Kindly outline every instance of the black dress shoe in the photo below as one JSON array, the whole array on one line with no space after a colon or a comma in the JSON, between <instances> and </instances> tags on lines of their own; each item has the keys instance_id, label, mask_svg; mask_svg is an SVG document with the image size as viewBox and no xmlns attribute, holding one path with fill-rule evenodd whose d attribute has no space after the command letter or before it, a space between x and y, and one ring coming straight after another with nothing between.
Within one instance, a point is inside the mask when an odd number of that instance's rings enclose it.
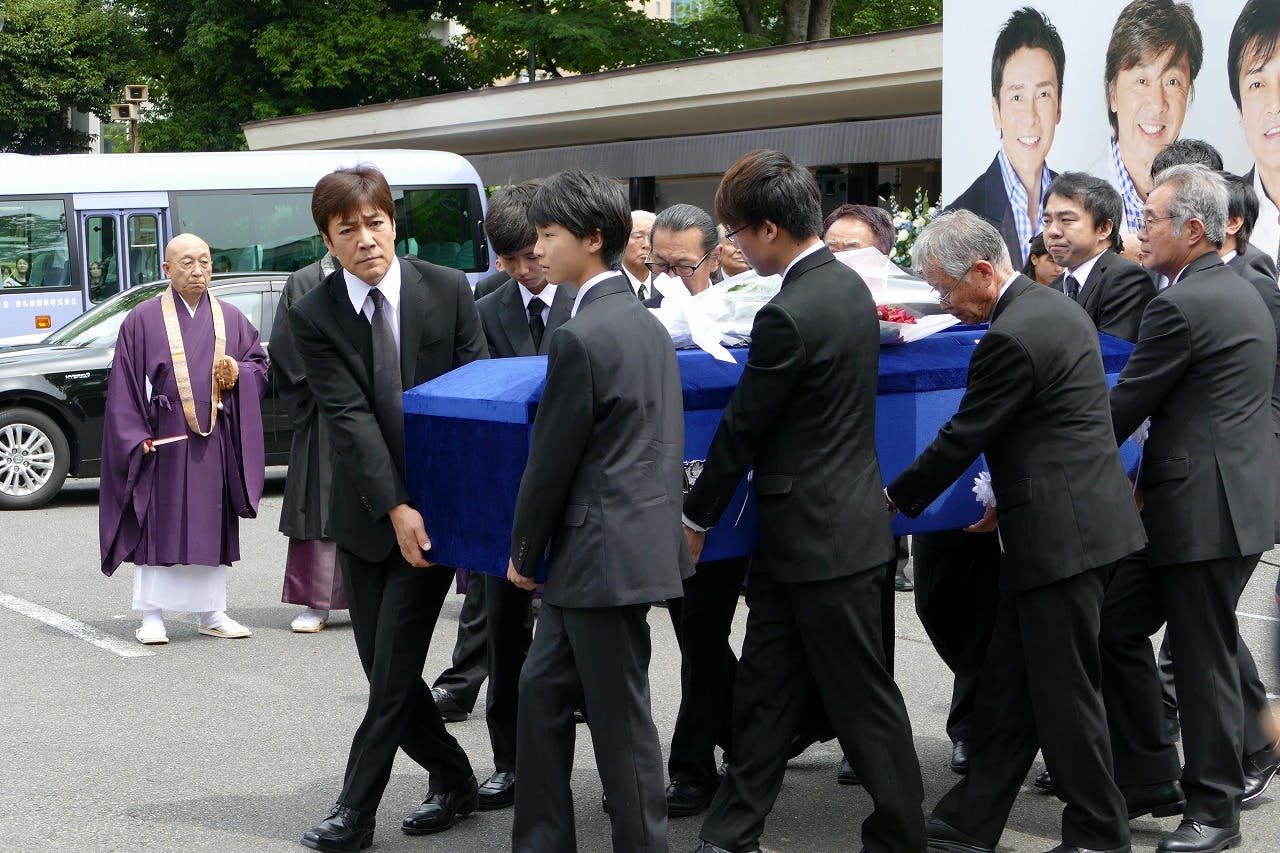
<instances>
[{"instance_id":1,"label":"black dress shoe","mask_svg":"<svg viewBox=\"0 0 1280 853\"><path fill-rule=\"evenodd\" d=\"M1038 791L1047 794L1052 794L1054 790L1054 786L1050 772L1046 769L1036 776L1033 781L1033 787Z\"/></svg>"},{"instance_id":2,"label":"black dress shoe","mask_svg":"<svg viewBox=\"0 0 1280 853\"><path fill-rule=\"evenodd\" d=\"M580 709L574 709L573 714L573 719L576 724L584 724L588 721L584 710Z\"/></svg>"},{"instance_id":3,"label":"black dress shoe","mask_svg":"<svg viewBox=\"0 0 1280 853\"><path fill-rule=\"evenodd\" d=\"M1148 814L1154 817L1166 817L1183 813L1187 801L1179 780L1140 786L1125 786L1120 789L1125 802L1129 820Z\"/></svg>"},{"instance_id":4,"label":"black dress shoe","mask_svg":"<svg viewBox=\"0 0 1280 853\"><path fill-rule=\"evenodd\" d=\"M422 835L436 833L450 828L459 818L473 813L478 807L478 787L475 777L471 776L459 787L451 791L443 792L429 791L428 796L420 806L402 821L402 832L411 835Z\"/></svg>"},{"instance_id":5,"label":"black dress shoe","mask_svg":"<svg viewBox=\"0 0 1280 853\"><path fill-rule=\"evenodd\" d=\"M797 757L815 743L828 741L835 737L834 731L828 731L802 730L793 737L789 745L787 757L789 760Z\"/></svg>"},{"instance_id":6,"label":"black dress shoe","mask_svg":"<svg viewBox=\"0 0 1280 853\"><path fill-rule=\"evenodd\" d=\"M1272 749L1268 748L1262 752L1245 760L1244 764L1245 774L1245 784L1242 799L1242 805L1252 808L1258 805L1258 800L1266 790L1280 768L1280 758Z\"/></svg>"},{"instance_id":7,"label":"black dress shoe","mask_svg":"<svg viewBox=\"0 0 1280 853\"><path fill-rule=\"evenodd\" d=\"M836 779L838 784L843 785L862 785L861 781L852 767L847 757L842 759L841 763L838 770Z\"/></svg>"},{"instance_id":8,"label":"black dress shoe","mask_svg":"<svg viewBox=\"0 0 1280 853\"><path fill-rule=\"evenodd\" d=\"M682 817L696 815L707 809L715 793L714 789L710 789L680 780L673 780L666 788L666 800L669 817Z\"/></svg>"},{"instance_id":9,"label":"black dress shoe","mask_svg":"<svg viewBox=\"0 0 1280 853\"><path fill-rule=\"evenodd\" d=\"M339 853L364 850L371 846L375 825L375 817L339 803L333 807L327 818L318 825L305 832L301 840L302 845L311 849Z\"/></svg>"},{"instance_id":10,"label":"black dress shoe","mask_svg":"<svg viewBox=\"0 0 1280 853\"><path fill-rule=\"evenodd\" d=\"M516 777L514 772L506 771L496 771L483 783L479 786L477 798L479 810L483 811L501 809L511 806L514 802L516 790Z\"/></svg>"},{"instance_id":11,"label":"black dress shoe","mask_svg":"<svg viewBox=\"0 0 1280 853\"><path fill-rule=\"evenodd\" d=\"M433 687L430 692L444 722L461 722L468 719L469 712L460 705L456 699L448 690L438 687Z\"/></svg>"},{"instance_id":12,"label":"black dress shoe","mask_svg":"<svg viewBox=\"0 0 1280 853\"><path fill-rule=\"evenodd\" d=\"M935 849L949 853L993 853L994 848L983 844L976 839L969 836L938 818L931 816L925 820L925 829L928 845L931 850Z\"/></svg>"},{"instance_id":13,"label":"black dress shoe","mask_svg":"<svg viewBox=\"0 0 1280 853\"><path fill-rule=\"evenodd\" d=\"M693 849L693 853L731 853L733 852L701 839L699 839L698 845ZM759 847L751 851L744 851L744 853L760 853Z\"/></svg>"},{"instance_id":14,"label":"black dress shoe","mask_svg":"<svg viewBox=\"0 0 1280 853\"><path fill-rule=\"evenodd\" d=\"M895 591L900 592L909 592L914 590L914 586L913 581L909 578L905 572L905 567L899 567L895 572L894 587Z\"/></svg>"},{"instance_id":15,"label":"black dress shoe","mask_svg":"<svg viewBox=\"0 0 1280 853\"><path fill-rule=\"evenodd\" d=\"M1087 848L1070 845L1063 843L1046 853L1131 853L1131 845L1127 844L1119 847L1109 848Z\"/></svg>"},{"instance_id":16,"label":"black dress shoe","mask_svg":"<svg viewBox=\"0 0 1280 853\"><path fill-rule=\"evenodd\" d=\"M964 740L957 740L953 745L952 756L948 767L954 772L960 775L967 775L969 767L969 744Z\"/></svg>"},{"instance_id":17,"label":"black dress shoe","mask_svg":"<svg viewBox=\"0 0 1280 853\"><path fill-rule=\"evenodd\" d=\"M1214 827L1205 825L1191 819L1183 819L1177 830L1161 838L1157 845L1157 853L1217 853L1240 844L1241 836L1238 825L1227 827Z\"/></svg>"}]
</instances>

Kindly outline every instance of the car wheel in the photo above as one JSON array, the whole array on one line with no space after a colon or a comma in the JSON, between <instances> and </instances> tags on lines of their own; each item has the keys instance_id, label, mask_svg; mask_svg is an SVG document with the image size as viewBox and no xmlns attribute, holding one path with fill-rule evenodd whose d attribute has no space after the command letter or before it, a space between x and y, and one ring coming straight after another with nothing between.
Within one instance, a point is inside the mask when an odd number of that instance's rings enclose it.
<instances>
[{"instance_id":1,"label":"car wheel","mask_svg":"<svg viewBox=\"0 0 1280 853\"><path fill-rule=\"evenodd\" d=\"M55 421L43 413L28 408L15 408L0 412L0 509L33 509L45 505L58 493L68 473L70 458L69 446L62 430Z\"/></svg>"}]
</instances>

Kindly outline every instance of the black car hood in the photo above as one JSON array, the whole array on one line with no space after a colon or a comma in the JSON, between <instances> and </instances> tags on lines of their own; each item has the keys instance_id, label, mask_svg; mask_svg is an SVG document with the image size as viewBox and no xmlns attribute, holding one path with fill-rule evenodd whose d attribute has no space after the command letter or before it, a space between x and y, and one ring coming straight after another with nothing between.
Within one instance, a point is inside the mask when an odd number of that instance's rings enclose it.
<instances>
[{"instance_id":1,"label":"black car hood","mask_svg":"<svg viewBox=\"0 0 1280 853\"><path fill-rule=\"evenodd\" d=\"M114 346L113 342L109 345L52 345L40 343L5 347L0 347L0 378L35 375L63 374L106 369L110 367Z\"/></svg>"}]
</instances>

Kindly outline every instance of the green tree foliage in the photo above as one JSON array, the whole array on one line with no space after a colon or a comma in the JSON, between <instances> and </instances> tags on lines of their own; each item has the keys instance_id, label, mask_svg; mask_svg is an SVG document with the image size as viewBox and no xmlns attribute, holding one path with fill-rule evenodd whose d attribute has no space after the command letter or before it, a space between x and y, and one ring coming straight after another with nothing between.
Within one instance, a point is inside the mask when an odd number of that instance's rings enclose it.
<instances>
[{"instance_id":1,"label":"green tree foliage","mask_svg":"<svg viewBox=\"0 0 1280 853\"><path fill-rule=\"evenodd\" d=\"M702 5L704 17L736 17L744 32L756 34L771 44L778 44L891 30L942 21L942 0L708 0Z\"/></svg>"},{"instance_id":2,"label":"green tree foliage","mask_svg":"<svg viewBox=\"0 0 1280 853\"><path fill-rule=\"evenodd\" d=\"M73 130L68 124L68 110L85 111L108 120L110 104L120 101L125 84L137 82L139 41L133 20L120 10L95 0L8 0L4 4L4 29L0 39L0 150L23 153L65 153L85 150L92 140L87 134Z\"/></svg>"},{"instance_id":3,"label":"green tree foliage","mask_svg":"<svg viewBox=\"0 0 1280 853\"><path fill-rule=\"evenodd\" d=\"M472 4L455 0L333 0L300 3L293 0L128 0L144 27L151 60L154 107L144 122L143 145L148 150L232 150L246 147L240 125L248 121L432 95L462 89L478 83L462 45L442 43L433 36L431 18L458 16Z\"/></svg>"}]
</instances>

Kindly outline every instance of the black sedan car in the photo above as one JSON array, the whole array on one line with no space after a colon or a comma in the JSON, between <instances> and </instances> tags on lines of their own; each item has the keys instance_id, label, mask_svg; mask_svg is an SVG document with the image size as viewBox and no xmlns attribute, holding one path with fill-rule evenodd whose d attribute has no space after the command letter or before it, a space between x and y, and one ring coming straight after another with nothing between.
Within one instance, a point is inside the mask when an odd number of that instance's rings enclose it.
<instances>
[{"instance_id":1,"label":"black sedan car","mask_svg":"<svg viewBox=\"0 0 1280 853\"><path fill-rule=\"evenodd\" d=\"M32 509L44 505L58 493L66 477L95 477L99 475L103 421L108 375L120 326L130 310L143 301L157 296L169 283L163 281L133 287L100 304L38 343L0 348L0 509ZM268 349L271 321L288 273L217 275L210 289L213 295L235 306L259 329L264 347ZM273 378L262 407L267 465L287 464L291 432L288 414L276 402Z\"/></svg>"}]
</instances>

